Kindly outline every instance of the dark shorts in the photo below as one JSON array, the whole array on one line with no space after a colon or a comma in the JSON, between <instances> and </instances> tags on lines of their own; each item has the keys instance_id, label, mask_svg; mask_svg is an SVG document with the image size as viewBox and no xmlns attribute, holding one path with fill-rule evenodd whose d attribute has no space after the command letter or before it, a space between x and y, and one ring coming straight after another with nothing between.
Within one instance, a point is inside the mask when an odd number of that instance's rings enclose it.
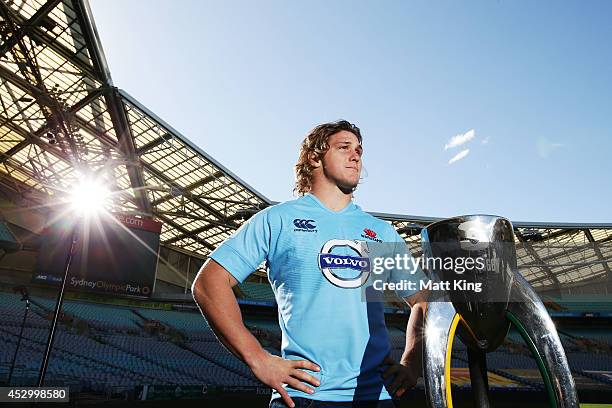
<instances>
[{"instance_id":1,"label":"dark shorts","mask_svg":"<svg viewBox=\"0 0 612 408\"><path fill-rule=\"evenodd\" d=\"M397 403L392 399L376 401L377 400L369 401L350 401L344 402L320 401L297 397L292 397L295 404L295 408L339 408L343 407L348 408L348 407L355 408L395 408L399 407L399 403ZM268 408L284 408L288 407L280 397L271 401Z\"/></svg>"}]
</instances>

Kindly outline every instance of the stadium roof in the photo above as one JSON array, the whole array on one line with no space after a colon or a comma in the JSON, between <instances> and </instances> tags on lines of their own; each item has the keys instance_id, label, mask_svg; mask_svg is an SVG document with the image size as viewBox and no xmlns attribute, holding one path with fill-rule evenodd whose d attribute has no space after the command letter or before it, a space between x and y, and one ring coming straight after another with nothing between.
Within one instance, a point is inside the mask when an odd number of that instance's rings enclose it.
<instances>
[{"instance_id":1,"label":"stadium roof","mask_svg":"<svg viewBox=\"0 0 612 408\"><path fill-rule=\"evenodd\" d=\"M273 203L228 170L124 91L114 87L87 0L0 1L0 184L29 201L42 205L48 204L66 192L83 173L95 173L106 178L117 195L113 211L135 214L163 222L161 241L163 245L205 256L255 212ZM548 287L595 279L612 278L612 224L599 225L523 223L515 222L520 268L533 286ZM415 254L420 254L419 230L436 218L386 214L374 214L391 222L408 242Z\"/></svg>"},{"instance_id":2,"label":"stadium roof","mask_svg":"<svg viewBox=\"0 0 612 408\"><path fill-rule=\"evenodd\" d=\"M91 11L86 0L0 2L0 101L2 109L0 113L0 178L3 184L31 200L45 204L62 194L78 181L79 173L100 173L118 194L114 211L135 214L158 219L164 223L161 239L164 244L205 255L237 228L245 214L267 206L270 202L122 90L114 87L91 15Z\"/></svg>"}]
</instances>

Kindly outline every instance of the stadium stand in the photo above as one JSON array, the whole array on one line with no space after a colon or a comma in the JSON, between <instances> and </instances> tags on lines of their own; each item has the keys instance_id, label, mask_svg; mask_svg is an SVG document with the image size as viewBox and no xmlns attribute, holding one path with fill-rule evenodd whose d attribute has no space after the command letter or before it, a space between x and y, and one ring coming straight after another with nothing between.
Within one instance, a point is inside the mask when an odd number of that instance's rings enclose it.
<instances>
[{"instance_id":1,"label":"stadium stand","mask_svg":"<svg viewBox=\"0 0 612 408\"><path fill-rule=\"evenodd\" d=\"M174 385L207 384L222 386L260 386L246 365L236 358L223 347L200 314L192 311L174 311L145 308L122 308L110 305L66 301L65 308L87 322L92 329L82 334L65 322L60 325L49 370L56 382L78 386L88 390L101 392L119 387L135 387L142 384ZM34 297L36 304L32 305L25 329L13 376L13 384L30 385L35 381L48 332L49 318L47 310L53 303L52 299ZM609 347L612 336L607 330L578 329L567 332L562 330L562 338L572 370L577 376L582 375L604 384L609 384L599 372L607 372L612 366L610 354L591 349L587 351L576 345L576 341L587 339ZM505 344L497 351L486 356L489 369L501 378L517 382L518 386L541 387L540 381L514 374L518 369L537 373L537 364L525 348L518 333L510 331ZM7 324L0 329L3 345L0 357L0 376L7 376L17 341L23 304L18 295L0 292L0 316L7 316ZM268 333L278 338L280 334L277 322L272 318L247 316L244 323L257 334ZM403 328L390 325L389 336L393 359L400 360L405 342ZM145 319L171 326L182 334L180 339L173 339L163 331L151 336L139 322ZM467 366L467 349L456 338L453 347L453 368L464 370ZM274 347L266 347L270 352L279 355L279 343ZM127 321L132 332L125 332ZM112 321L118 310L121 317Z\"/></svg>"},{"instance_id":2,"label":"stadium stand","mask_svg":"<svg viewBox=\"0 0 612 408\"><path fill-rule=\"evenodd\" d=\"M98 305L88 303L76 302L67 302L63 308L64 313L73 317L86 321L93 327L120 330L132 330L138 328L138 317L130 309L119 307L101 307ZM42 305L47 311L52 312L55 306L55 299L47 299L33 296L32 301Z\"/></svg>"},{"instance_id":3,"label":"stadium stand","mask_svg":"<svg viewBox=\"0 0 612 408\"><path fill-rule=\"evenodd\" d=\"M263 283L259 283L243 282L240 286L241 291L242 291L247 299L267 301L275 302L274 294L269 284Z\"/></svg>"},{"instance_id":4,"label":"stadium stand","mask_svg":"<svg viewBox=\"0 0 612 408\"><path fill-rule=\"evenodd\" d=\"M191 312L185 312L161 310L145 309L139 309L138 314L149 319L154 319L180 330L187 332L210 331L210 329L205 319L203 319L201 313Z\"/></svg>"}]
</instances>

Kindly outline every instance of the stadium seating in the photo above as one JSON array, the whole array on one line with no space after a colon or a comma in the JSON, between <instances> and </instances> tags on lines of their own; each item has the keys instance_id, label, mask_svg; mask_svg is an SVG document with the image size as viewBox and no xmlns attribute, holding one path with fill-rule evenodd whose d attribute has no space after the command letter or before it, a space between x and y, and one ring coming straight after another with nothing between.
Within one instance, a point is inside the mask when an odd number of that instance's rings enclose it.
<instances>
[{"instance_id":1,"label":"stadium seating","mask_svg":"<svg viewBox=\"0 0 612 408\"><path fill-rule=\"evenodd\" d=\"M547 299L557 306L561 311L590 312L612 312L612 302L608 296L602 295L567 295L560 299Z\"/></svg>"},{"instance_id":2,"label":"stadium seating","mask_svg":"<svg viewBox=\"0 0 612 408\"><path fill-rule=\"evenodd\" d=\"M0 318L3 323L3 326L21 325L25 311L25 301L21 301L21 295L12 293L0 292ZM45 327L48 325L48 321L32 310L37 307L31 304L28 312L27 319L28 326Z\"/></svg>"},{"instance_id":3,"label":"stadium seating","mask_svg":"<svg viewBox=\"0 0 612 408\"><path fill-rule=\"evenodd\" d=\"M244 321L245 325L248 327L263 329L268 331L279 336L281 335L281 331L278 322L275 320L267 319L263 319L245 318Z\"/></svg>"},{"instance_id":4,"label":"stadium seating","mask_svg":"<svg viewBox=\"0 0 612 408\"><path fill-rule=\"evenodd\" d=\"M123 385L127 383L140 384L144 381L152 381L166 384L174 382L164 380L161 376L156 375L156 367L141 361L129 361L130 355L120 355L112 350L101 347L92 340L84 336L68 333L62 330L57 330L48 370L49 381L81 383L94 388L102 388L106 385ZM33 385L39 371L48 335L48 329L32 328L26 327L23 334L13 376L16 380L11 384L26 385ZM3 340L3 345L0 359L3 373L7 373L11 363L17 343L19 327L0 328Z\"/></svg>"},{"instance_id":5,"label":"stadium seating","mask_svg":"<svg viewBox=\"0 0 612 408\"><path fill-rule=\"evenodd\" d=\"M166 310L143 309L138 309L138 313L144 317L150 319L154 319L179 330L183 330L187 332L196 331L203 331L201 330L209 331L210 329L206 321L199 312L185 312Z\"/></svg>"},{"instance_id":6,"label":"stadium seating","mask_svg":"<svg viewBox=\"0 0 612 408\"><path fill-rule=\"evenodd\" d=\"M220 343L202 315L196 311L164 310L97 304L65 300L63 310L69 315L87 322L90 330L79 331L65 321L59 323L48 371L49 384L70 384L90 390L103 392L111 387L135 387L139 385L177 385L204 384L224 386L256 386L261 385L244 363L236 358ZM32 305L29 312L13 374L12 385L33 385L36 380L49 332L51 311L55 305L55 299L32 297ZM577 373L592 371L608 371L612 365L610 354L600 353L612 347L612 334L609 330L595 329L575 329L561 334L571 368ZM4 323L0 328L0 382L6 378L13 358L22 321L25 304L17 294L0 292L0 317ZM504 344L496 351L487 355L488 368L513 379L508 369L537 370L537 364L524 345L523 338L515 331L511 330ZM246 315L245 324L254 332L280 340L281 332L275 317ZM389 337L392 357L398 361L401 357L405 344L404 328L389 326ZM455 336L452 355L454 368L467 368L467 347ZM152 334L144 328L146 321L157 321L173 331L163 330ZM271 353L280 355L277 343L265 347ZM265 287L270 288L268 284L253 284L257 293Z\"/></svg>"},{"instance_id":7,"label":"stadium seating","mask_svg":"<svg viewBox=\"0 0 612 408\"><path fill-rule=\"evenodd\" d=\"M129 308L116 306L102 305L73 301L64 301L62 308L63 312L74 317L88 321L92 326L107 329L139 329L138 323L139 319ZM55 309L56 300L32 296L32 301L37 303L45 307L49 310Z\"/></svg>"},{"instance_id":8,"label":"stadium seating","mask_svg":"<svg viewBox=\"0 0 612 408\"><path fill-rule=\"evenodd\" d=\"M274 302L275 300L274 294L270 285L266 283L244 282L238 286L246 298L252 300L267 301Z\"/></svg>"},{"instance_id":9,"label":"stadium seating","mask_svg":"<svg viewBox=\"0 0 612 408\"><path fill-rule=\"evenodd\" d=\"M193 353L170 342L161 340L151 337L109 334L100 336L101 340L121 350L164 368L175 379L181 384L191 384L204 383L220 385L236 384L253 385L253 381L246 381L238 374L227 369L228 365L222 366L204 358L199 358ZM213 345L218 348L222 347L218 343L204 342L204 344ZM234 360L239 361L233 357Z\"/></svg>"}]
</instances>

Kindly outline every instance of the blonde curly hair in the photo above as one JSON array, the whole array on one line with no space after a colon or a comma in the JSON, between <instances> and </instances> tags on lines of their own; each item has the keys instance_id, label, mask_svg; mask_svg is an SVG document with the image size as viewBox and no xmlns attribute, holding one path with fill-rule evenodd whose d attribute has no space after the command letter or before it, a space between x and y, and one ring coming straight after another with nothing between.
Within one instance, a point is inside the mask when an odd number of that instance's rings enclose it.
<instances>
[{"instance_id":1,"label":"blonde curly hair","mask_svg":"<svg viewBox=\"0 0 612 408\"><path fill-rule=\"evenodd\" d=\"M335 122L324 123L317 126L309 132L301 144L298 161L294 167L296 178L294 193L301 196L307 193L311 190L313 177L312 172L314 168L310 163L310 159L320 160L329 148L328 139L334 134L344 130L353 133L357 138L360 144L362 143L362 138L359 127L345 120L339 120Z\"/></svg>"}]
</instances>

